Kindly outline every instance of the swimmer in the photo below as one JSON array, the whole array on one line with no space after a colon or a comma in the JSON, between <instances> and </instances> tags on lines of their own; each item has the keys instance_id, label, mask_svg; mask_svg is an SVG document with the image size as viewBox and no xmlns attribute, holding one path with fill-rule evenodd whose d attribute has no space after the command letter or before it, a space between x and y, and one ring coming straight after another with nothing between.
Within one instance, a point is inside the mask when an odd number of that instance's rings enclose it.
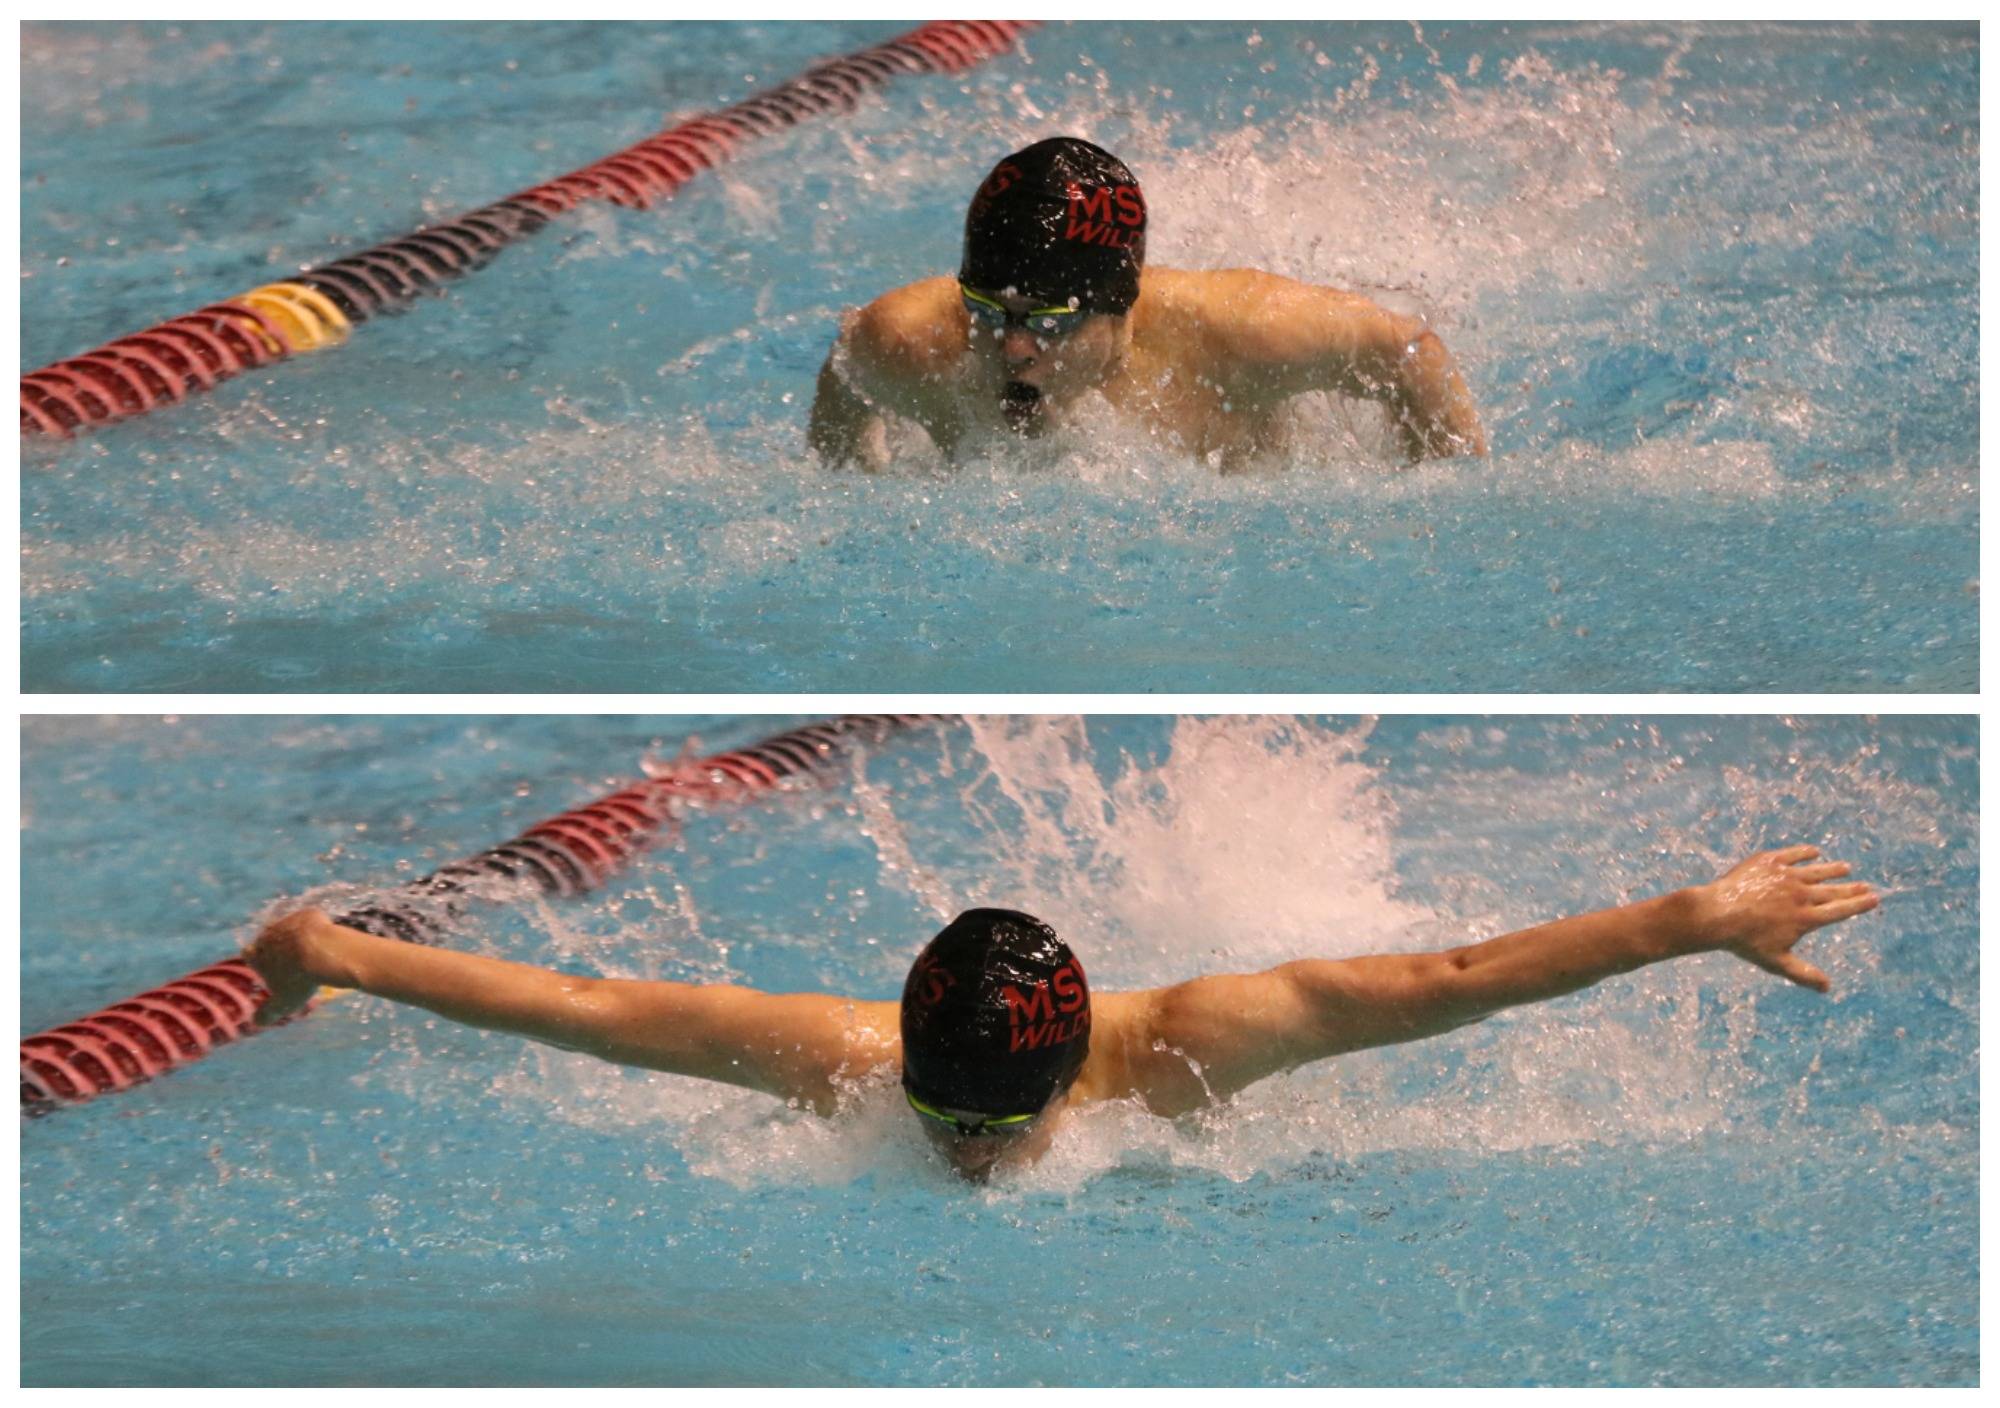
<instances>
[{"instance_id":1,"label":"swimmer","mask_svg":"<svg viewBox=\"0 0 2000 1408\"><path fill-rule=\"evenodd\" d=\"M1251 269L1191 271L1144 267L1148 213L1137 179L1117 157L1082 139L1056 136L999 161L969 203L959 275L927 279L887 293L846 318L818 381L808 440L825 462L880 470L889 460L884 411L921 426L949 459L969 442L1003 431L1032 436L1074 421L1085 399L1096 395L1164 439L1227 470L1284 446L1284 405L1304 392L1329 391L1384 404L1408 459L1486 453L1478 411L1450 353L1421 320L1384 309L1364 297Z\"/></svg>"},{"instance_id":2,"label":"swimmer","mask_svg":"<svg viewBox=\"0 0 2000 1408\"><path fill-rule=\"evenodd\" d=\"M1094 1102L1125 1099L1158 1116L1176 1117L1221 1104L1262 1078L1346 1053L1440 1035L1514 1006L1552 999L1662 960L1725 951L1802 986L1826 993L1828 977L1792 950L1806 933L1876 908L1880 898L1866 882L1843 882L1851 868L1803 845L1753 855L1713 882L1439 953L1293 961L1259 974L1208 976L1153 990L1092 994L1077 956L1045 923L1017 911L978 908L960 915L918 953L897 1003L815 994L770 994L732 986L592 978L387 939L335 924L320 910L299 910L267 926L245 953L271 992L255 1020L265 1026L296 1013L322 985L365 992L618 1063L748 1087L832 1116L852 1083L884 1068L898 1072L910 1113L951 1168L974 1181L1039 1158L1053 1143L1071 1111Z\"/></svg>"}]
</instances>

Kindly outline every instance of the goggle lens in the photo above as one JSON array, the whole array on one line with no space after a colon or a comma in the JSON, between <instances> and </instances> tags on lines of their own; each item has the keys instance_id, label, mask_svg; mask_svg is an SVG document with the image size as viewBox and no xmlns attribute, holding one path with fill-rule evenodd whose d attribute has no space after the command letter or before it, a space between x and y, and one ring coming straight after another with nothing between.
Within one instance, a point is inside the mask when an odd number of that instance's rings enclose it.
<instances>
[{"instance_id":1,"label":"goggle lens","mask_svg":"<svg viewBox=\"0 0 2000 1408\"><path fill-rule=\"evenodd\" d=\"M1037 336L1062 337L1074 331L1089 314L1081 307L1055 306L1028 309L1018 313L1011 311L991 296L961 284L962 301L969 314L982 326L1001 331L1017 323Z\"/></svg>"}]
</instances>

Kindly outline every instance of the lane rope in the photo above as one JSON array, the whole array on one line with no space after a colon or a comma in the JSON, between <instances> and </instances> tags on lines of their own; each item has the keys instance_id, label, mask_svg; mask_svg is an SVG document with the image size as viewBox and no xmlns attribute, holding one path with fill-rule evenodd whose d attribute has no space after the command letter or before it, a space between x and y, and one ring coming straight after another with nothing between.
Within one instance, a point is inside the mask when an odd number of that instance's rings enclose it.
<instances>
[{"instance_id":1,"label":"lane rope","mask_svg":"<svg viewBox=\"0 0 2000 1408\"><path fill-rule=\"evenodd\" d=\"M212 388L230 376L343 342L354 326L380 314L402 312L423 295L484 265L504 248L536 232L558 215L592 201L646 209L704 171L727 162L745 145L824 114L853 111L865 92L906 74L957 74L1007 52L1035 21L936 20L880 45L815 65L797 77L718 111L689 119L583 168L458 217L306 270L21 376L21 434L70 438L78 429L140 415Z\"/></svg>"},{"instance_id":2,"label":"lane rope","mask_svg":"<svg viewBox=\"0 0 2000 1408\"><path fill-rule=\"evenodd\" d=\"M436 946L470 900L501 903L534 895L572 896L590 891L675 825L682 805L746 803L787 781L819 772L855 742L874 742L939 717L932 715L846 715L783 732L757 743L694 760L538 823L509 841L450 864L336 916L338 922L388 938ZM251 1020L268 993L253 969L237 958L216 962L81 1018L22 1039L20 1045L22 1113L34 1117L131 1087L191 1063L258 1030ZM338 991L327 988L306 1013Z\"/></svg>"}]
</instances>

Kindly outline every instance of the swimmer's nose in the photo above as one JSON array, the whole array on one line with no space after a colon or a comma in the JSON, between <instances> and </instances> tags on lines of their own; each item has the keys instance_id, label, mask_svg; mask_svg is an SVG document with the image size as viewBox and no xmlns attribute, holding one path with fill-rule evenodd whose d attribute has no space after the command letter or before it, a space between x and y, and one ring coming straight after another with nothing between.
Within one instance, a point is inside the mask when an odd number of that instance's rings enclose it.
<instances>
[{"instance_id":1,"label":"swimmer's nose","mask_svg":"<svg viewBox=\"0 0 2000 1408\"><path fill-rule=\"evenodd\" d=\"M1034 335L1023 328L1009 329L1003 341L1003 352L1010 365L1025 365L1033 363L1039 357L1040 345Z\"/></svg>"}]
</instances>

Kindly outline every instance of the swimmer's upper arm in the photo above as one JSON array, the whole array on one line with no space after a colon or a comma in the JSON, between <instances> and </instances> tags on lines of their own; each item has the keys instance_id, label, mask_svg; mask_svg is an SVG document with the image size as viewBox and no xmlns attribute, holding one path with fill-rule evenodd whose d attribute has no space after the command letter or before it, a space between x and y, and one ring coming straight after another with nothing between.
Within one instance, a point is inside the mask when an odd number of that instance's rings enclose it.
<instances>
[{"instance_id":1,"label":"swimmer's upper arm","mask_svg":"<svg viewBox=\"0 0 2000 1408\"><path fill-rule=\"evenodd\" d=\"M1338 960L1300 960L1256 974L1214 975L1146 993L1124 1056L1133 1091L1158 1113L1175 1115L1219 1101L1272 1074L1346 1052L1433 1036L1476 1019L1479 1014L1441 1000L1449 990L1448 964L1437 954L1408 954Z\"/></svg>"},{"instance_id":2,"label":"swimmer's upper arm","mask_svg":"<svg viewBox=\"0 0 2000 1408\"><path fill-rule=\"evenodd\" d=\"M892 410L915 415L931 406L964 349L965 327L953 280L938 277L890 291L852 314L844 323L840 341L857 392L884 400Z\"/></svg>"},{"instance_id":3,"label":"swimmer's upper arm","mask_svg":"<svg viewBox=\"0 0 2000 1408\"><path fill-rule=\"evenodd\" d=\"M943 371L962 348L965 332L955 281L947 276L923 280L885 293L858 311L852 323L855 350L877 368L904 377L921 377Z\"/></svg>"},{"instance_id":4,"label":"swimmer's upper arm","mask_svg":"<svg viewBox=\"0 0 2000 1408\"><path fill-rule=\"evenodd\" d=\"M770 994L742 987L599 979L583 997L590 1008L588 1052L614 1062L750 1087L830 1113L836 1098L835 1078L858 1078L896 1055L895 1004L859 1001L822 994Z\"/></svg>"},{"instance_id":5,"label":"swimmer's upper arm","mask_svg":"<svg viewBox=\"0 0 2000 1408\"><path fill-rule=\"evenodd\" d=\"M594 978L491 957L391 940L334 922L317 910L289 915L260 936L249 955L278 987L324 983L422 1007L457 1022L513 1034L622 1063L739 1084L830 1110L837 1093L832 1082L843 1072L858 1076L899 1054L896 1004L856 1002L820 994L773 995L738 987Z\"/></svg>"},{"instance_id":6,"label":"swimmer's upper arm","mask_svg":"<svg viewBox=\"0 0 2000 1408\"><path fill-rule=\"evenodd\" d=\"M808 440L822 456L837 463L856 458L875 468L887 453L878 442L881 433L878 412L885 411L919 422L936 437L945 434L951 407L944 383L963 349L964 329L955 296L956 281L939 277L894 290L847 314L819 379Z\"/></svg>"},{"instance_id":7,"label":"swimmer's upper arm","mask_svg":"<svg viewBox=\"0 0 2000 1408\"><path fill-rule=\"evenodd\" d=\"M1400 384L1399 364L1412 344L1428 334L1420 320L1385 309L1361 295L1305 283L1256 270L1228 270L1213 275L1205 297L1206 321L1219 365L1244 393L1288 396L1318 389L1372 399L1393 395Z\"/></svg>"}]
</instances>

